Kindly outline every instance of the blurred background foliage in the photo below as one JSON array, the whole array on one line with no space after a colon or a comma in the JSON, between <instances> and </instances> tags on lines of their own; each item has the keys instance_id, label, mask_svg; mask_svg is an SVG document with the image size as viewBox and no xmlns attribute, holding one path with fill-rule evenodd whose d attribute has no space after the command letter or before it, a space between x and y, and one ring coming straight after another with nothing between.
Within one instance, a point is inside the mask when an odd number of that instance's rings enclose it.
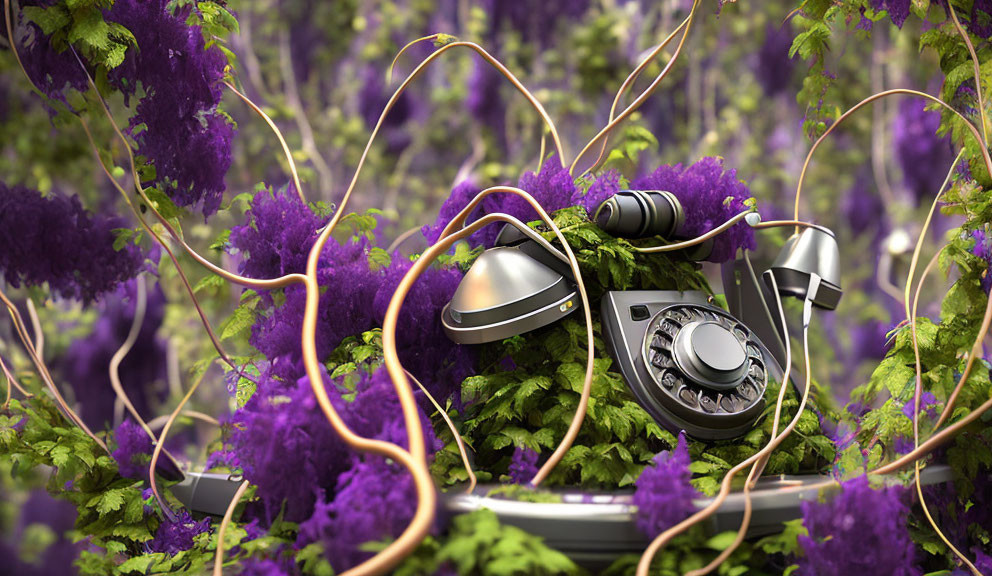
<instances>
[{"instance_id":1,"label":"blurred background foliage","mask_svg":"<svg viewBox=\"0 0 992 576\"><path fill-rule=\"evenodd\" d=\"M416 45L399 59L390 84L388 70L398 50L416 38L440 32L478 43L495 55L531 89L557 123L569 158L606 123L613 97L629 71L684 18L691 3L685 0L576 0L572 1L492 0L232 0L226 5L237 17L239 30L227 38L235 81L280 127L297 162L308 200L334 204L347 186L372 127L397 83L431 52L430 43ZM611 139L612 147L631 152L608 163L631 179L664 164L691 163L704 156L720 156L750 188L765 219L790 217L797 179L810 143L809 101L833 116L872 93L897 86L937 93L941 84L940 63L932 50L920 50L919 38L926 24L913 17L899 31L887 19L875 23L871 35L853 22L834 32L823 66L834 79L824 91L806 75L811 63L790 55L793 39L802 29L789 3L705 3L679 62L657 92ZM853 118L822 147L812 161L801 202L801 215L836 230L840 238L846 295L836 313L821 323L814 337L816 379L844 406L851 388L864 383L884 354L886 334L902 316L901 306L891 294L903 284L912 244L953 156L948 141L935 137L936 120L897 99L887 99ZM356 212L375 207L383 212L376 232L386 245L406 230L431 223L455 184L467 179L481 186L510 182L539 165L543 131L540 118L514 88L470 50L459 50L435 62L399 100L371 152L351 206ZM0 38L0 175L7 184L78 195L89 210L128 214L94 159L81 125L68 113L47 108L20 72L4 38ZM237 125L232 165L226 177L225 207L207 223L197 213L183 218L184 233L192 245L229 269L236 268L236 257L210 248L222 231L242 222L247 203L241 195L264 183L280 187L288 181L287 167L274 134L247 106L225 91L224 108ZM148 389L142 411L149 420L168 411L182 392L175 382L213 352L169 261L158 267L164 302L153 333L162 346L162 366L136 366ZM40 290L22 290L38 305L47 359L63 358L78 339L96 341L98 318L113 317L117 325L104 347L113 354L134 312L88 308L49 297ZM31 527L25 486L12 487L7 470L0 470L0 532L28 565L35 549L60 537ZM180 255L212 321L222 329L242 290L213 281L188 257ZM210 370L191 407L210 414L224 411L231 400L221 370ZM68 400L104 369L95 359L92 367L65 367ZM93 121L94 138L123 166L124 155L108 123ZM28 361L10 348L17 340L7 319L0 323L0 354L26 369ZM940 215L921 260L929 261L945 232L959 223ZM784 239L778 233L761 233L756 261L769 261ZM947 286L931 280L921 300L929 312ZM646 68L635 94L662 70L664 58ZM120 94L108 101L122 125L128 119ZM418 234L403 249L413 253L427 245ZM210 430L188 425L185 433L210 438ZM4 562L0 574L25 572Z\"/></svg>"}]
</instances>

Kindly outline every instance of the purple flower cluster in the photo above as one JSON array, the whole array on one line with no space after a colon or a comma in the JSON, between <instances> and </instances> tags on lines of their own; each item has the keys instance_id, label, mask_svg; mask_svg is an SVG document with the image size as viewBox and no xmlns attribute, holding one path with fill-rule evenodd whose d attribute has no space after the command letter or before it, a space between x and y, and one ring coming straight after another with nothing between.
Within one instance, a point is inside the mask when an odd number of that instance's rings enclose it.
<instances>
[{"instance_id":1,"label":"purple flower cluster","mask_svg":"<svg viewBox=\"0 0 992 576\"><path fill-rule=\"evenodd\" d=\"M147 476L147 462L153 450L152 441L144 430L130 418L126 418L117 428L114 435L117 446L112 455L117 462L120 475L124 477L139 479Z\"/></svg>"},{"instance_id":2,"label":"purple flower cluster","mask_svg":"<svg viewBox=\"0 0 992 576\"><path fill-rule=\"evenodd\" d=\"M921 409L928 417L932 418L936 416L936 408L938 401L934 395L928 391L921 392L920 407ZM910 398L903 407L902 412L906 417L912 419L915 414L915 398Z\"/></svg>"},{"instance_id":3,"label":"purple flower cluster","mask_svg":"<svg viewBox=\"0 0 992 576\"><path fill-rule=\"evenodd\" d=\"M256 486L264 513L270 521L276 517L285 502L285 520L298 522L309 516L316 500L316 487L331 485L348 464L345 447L328 423L317 404L308 380L303 378L294 386L287 386L264 374L259 379L261 386L245 406L234 414L229 425L229 464L242 468L245 478ZM340 409L344 403L332 388L329 392L336 407Z\"/></svg>"},{"instance_id":4,"label":"purple flower cluster","mask_svg":"<svg viewBox=\"0 0 992 576\"><path fill-rule=\"evenodd\" d=\"M751 196L747 186L737 178L735 169L725 170L722 158L706 157L685 168L681 164L661 166L654 172L635 181L633 187L646 190L652 189L669 191L679 199L685 212L686 218L681 235L695 237L713 229L747 208L745 203ZM714 239L712 251L707 260L714 262L724 262L734 258L738 249L752 250L756 247L753 230L744 222L740 222Z\"/></svg>"},{"instance_id":5,"label":"purple flower cluster","mask_svg":"<svg viewBox=\"0 0 992 576\"><path fill-rule=\"evenodd\" d=\"M232 227L229 239L229 251L235 254L239 253L244 256L240 269L241 274L256 279L273 279L287 274L305 272L307 256L317 237L317 231L323 224L320 218L301 200L290 183L277 191L267 188L256 193L246 214L248 220L245 224Z\"/></svg>"},{"instance_id":6,"label":"purple flower cluster","mask_svg":"<svg viewBox=\"0 0 992 576\"><path fill-rule=\"evenodd\" d=\"M191 549L194 543L194 538L200 534L210 531L210 517L196 522L187 510L182 510L174 520L167 519L160 524L153 540L149 541L146 545L148 551L173 555Z\"/></svg>"},{"instance_id":7,"label":"purple flower cluster","mask_svg":"<svg viewBox=\"0 0 992 576\"><path fill-rule=\"evenodd\" d=\"M495 42L501 36L500 32L504 27L520 34L525 42L537 41L541 46L547 46L553 39L552 33L559 22L581 19L588 10L591 3L587 0L574 0L567 2L557 3L538 0L519 0L510 2L498 0L481 0L481 6L491 18L490 34Z\"/></svg>"},{"instance_id":8,"label":"purple flower cluster","mask_svg":"<svg viewBox=\"0 0 992 576\"><path fill-rule=\"evenodd\" d=\"M872 489L865 475L843 482L841 492L827 503L802 502L803 523L810 535L798 537L804 555L799 560L799 573L820 576L835 576L874 573L880 567L885 567L885 573L895 576L910 576L922 573L915 563L915 547L909 535L906 520L908 509L902 501L902 489L891 487L879 490Z\"/></svg>"},{"instance_id":9,"label":"purple flower cluster","mask_svg":"<svg viewBox=\"0 0 992 576\"><path fill-rule=\"evenodd\" d=\"M977 257L983 259L987 264L986 269L981 271L980 280L983 290L988 294L992 288L992 243L983 230L974 230L971 235L974 240L974 245L971 252Z\"/></svg>"},{"instance_id":10,"label":"purple flower cluster","mask_svg":"<svg viewBox=\"0 0 992 576\"><path fill-rule=\"evenodd\" d=\"M359 334L375 327L372 304L382 276L370 270L367 257L368 243L362 239L340 245L332 240L324 250L317 276L321 291L319 299L316 344L319 358L327 358L345 337ZM285 303L271 310L270 314L253 326L251 343L270 360L275 375L290 381L303 374L301 341L302 323L306 300L306 287L296 285L285 288Z\"/></svg>"},{"instance_id":11,"label":"purple flower cluster","mask_svg":"<svg viewBox=\"0 0 992 576\"><path fill-rule=\"evenodd\" d=\"M975 0L973 4L968 24L968 29L977 36L987 40L992 36L992 0Z\"/></svg>"},{"instance_id":12,"label":"purple flower cluster","mask_svg":"<svg viewBox=\"0 0 992 576\"><path fill-rule=\"evenodd\" d=\"M263 374L260 378L261 385L249 402L235 413L229 425L228 452L223 458L228 464L241 468L246 479L256 485L266 519L270 522L282 509L286 520L298 522L310 517L323 500L324 489L335 485L337 478L354 464L344 444L330 426L316 401L308 379L302 377L293 387L272 379L271 375ZM356 386L353 401L345 400L344 392L326 378L324 384L333 405L353 431L361 436L385 439L407 446L406 435L398 398L385 368L364 376ZM421 413L421 421L429 452L439 449L430 421Z\"/></svg>"},{"instance_id":13,"label":"purple flower cluster","mask_svg":"<svg viewBox=\"0 0 992 576\"><path fill-rule=\"evenodd\" d=\"M136 310L136 282L131 281L122 285L110 296L104 298L97 307L98 315L91 333L85 338L74 339L56 366L62 377L71 384L80 416L92 427L100 429L113 419L116 396L112 388L107 368L113 356L127 337L133 323ZM167 370L166 363L166 342L157 335L164 319L166 298L160 286L156 284L147 290L146 309L143 323L132 348L119 366L118 373L123 388L139 413L147 417L155 400L160 400L164 394Z\"/></svg>"},{"instance_id":14,"label":"purple flower cluster","mask_svg":"<svg viewBox=\"0 0 992 576\"><path fill-rule=\"evenodd\" d=\"M200 27L185 24L192 7L189 3L174 11L167 0L118 0L105 15L106 20L123 25L134 34L138 47L129 51L123 64L109 73L110 83L127 97L135 95L139 82L145 94L129 124L131 133L138 143L138 153L155 165L156 179L175 202L182 206L199 206L207 217L218 209L226 187L224 179L231 164L231 142L235 130L225 115L217 109L222 95L220 84L228 61L217 46L206 47Z\"/></svg>"},{"instance_id":15,"label":"purple flower cluster","mask_svg":"<svg viewBox=\"0 0 992 576\"><path fill-rule=\"evenodd\" d=\"M576 186L566 167L562 165L556 156L550 156L537 173L528 171L519 179L517 187L531 194L549 214L563 208L581 204L591 215L601 202L619 190L620 175L614 171L608 171L600 175L585 193ZM463 181L454 188L450 196L442 205L434 225L423 227L423 233L430 242L435 243L445 227L481 190L470 181ZM481 206L466 219L466 224L473 222L484 214L502 212L526 222L537 220L538 216L527 201L516 195L498 193L489 195L482 201ZM470 242L475 245L492 246L501 227L493 225L479 231L470 237Z\"/></svg>"},{"instance_id":16,"label":"purple flower cluster","mask_svg":"<svg viewBox=\"0 0 992 576\"><path fill-rule=\"evenodd\" d=\"M368 65L361 72L362 87L358 99L359 113L365 121L366 126L371 130L376 124L392 94L386 85L382 67ZM404 129L404 125L413 117L416 111L415 103L412 99L411 93L407 91L400 96L386 117L380 131L386 142L387 151L391 154L400 154L412 141L411 133Z\"/></svg>"},{"instance_id":17,"label":"purple flower cluster","mask_svg":"<svg viewBox=\"0 0 992 576\"><path fill-rule=\"evenodd\" d=\"M660 453L654 458L653 465L646 468L636 481L633 502L637 507L636 523L639 530L649 537L653 537L688 517L695 510L693 499L699 497L698 492L690 485L691 474L688 468L690 461L687 441L683 432L679 437L675 450Z\"/></svg>"},{"instance_id":18,"label":"purple flower cluster","mask_svg":"<svg viewBox=\"0 0 992 576\"><path fill-rule=\"evenodd\" d=\"M45 35L37 25L29 22L23 22L20 28L14 31L18 44L18 53L25 70L35 86L50 99L56 100L68 105L65 94L68 89L83 91L87 89L88 81L84 70L72 52L66 46L59 49L52 45L51 37ZM45 2L35 1L21 2L21 6L45 6Z\"/></svg>"},{"instance_id":19,"label":"purple flower cluster","mask_svg":"<svg viewBox=\"0 0 992 576\"><path fill-rule=\"evenodd\" d=\"M119 251L114 251L114 229L127 226L119 217L89 214L84 208L77 196L69 197L54 192L44 197L40 192L18 186L8 187L0 181L0 272L12 286L48 284L50 290L64 297L90 302L102 294L114 289L122 282L134 277L141 270L143 259L140 249L132 244Z\"/></svg>"},{"instance_id":20,"label":"purple flower cluster","mask_svg":"<svg viewBox=\"0 0 992 576\"><path fill-rule=\"evenodd\" d=\"M353 457L348 470L338 477L333 497L327 502L318 501L310 518L301 524L297 545L302 546L319 541L324 543L326 556L337 571L343 571L370 557L372 553L360 550L361 544L399 536L414 516L416 503L415 488L408 472L399 464L377 456ZM346 409L349 423L357 433L408 447L407 435L397 399L385 368L379 370L359 386L354 403ZM428 419L421 413L425 443L430 453L441 448Z\"/></svg>"},{"instance_id":21,"label":"purple flower cluster","mask_svg":"<svg viewBox=\"0 0 992 576\"><path fill-rule=\"evenodd\" d=\"M538 471L537 463L539 456L538 452L529 449L525 447L516 447L512 456L509 468L509 475L513 483L518 484L525 484L531 480Z\"/></svg>"},{"instance_id":22,"label":"purple flower cluster","mask_svg":"<svg viewBox=\"0 0 992 576\"><path fill-rule=\"evenodd\" d=\"M925 102L918 99L907 99L900 102L898 115L893 128L893 144L895 155L903 173L903 183L918 205L924 198L931 198L936 195L944 177L944 170L938 167L950 166L954 158L948 137L938 138L936 133L940 125L940 113L925 109Z\"/></svg>"}]
</instances>

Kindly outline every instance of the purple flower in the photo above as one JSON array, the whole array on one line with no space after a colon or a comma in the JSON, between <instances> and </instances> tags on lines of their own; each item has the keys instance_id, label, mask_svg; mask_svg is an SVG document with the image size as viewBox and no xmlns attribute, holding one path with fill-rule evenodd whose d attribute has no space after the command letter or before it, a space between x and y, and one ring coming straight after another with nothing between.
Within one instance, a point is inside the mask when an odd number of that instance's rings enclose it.
<instances>
[{"instance_id":1,"label":"purple flower","mask_svg":"<svg viewBox=\"0 0 992 576\"><path fill-rule=\"evenodd\" d=\"M936 416L936 406L939 402L934 395L928 391L923 391L921 397L920 408L931 418ZM915 413L915 399L911 398L904 406L902 412L906 417L912 419Z\"/></svg>"},{"instance_id":2,"label":"purple flower","mask_svg":"<svg viewBox=\"0 0 992 576\"><path fill-rule=\"evenodd\" d=\"M611 197L620 191L620 181L621 177L620 173L614 170L609 170L599 175L584 194L577 190L572 196L571 203L575 205L580 205L584 207L588 215L592 217L602 202Z\"/></svg>"},{"instance_id":3,"label":"purple flower","mask_svg":"<svg viewBox=\"0 0 992 576\"><path fill-rule=\"evenodd\" d=\"M553 39L553 33L557 25L568 20L578 20L588 11L590 4L589 0L575 0L560 3L537 0L517 0L513 1L491 0L481 0L481 6L491 18L490 34L496 43L501 36L504 28L518 33L524 42L537 42L543 47L549 46Z\"/></svg>"},{"instance_id":4,"label":"purple flower","mask_svg":"<svg viewBox=\"0 0 992 576\"><path fill-rule=\"evenodd\" d=\"M518 484L526 484L534 477L538 470L537 463L539 456L538 452L529 449L529 448L517 446L514 451L509 468L509 475L513 483Z\"/></svg>"},{"instance_id":5,"label":"purple flower","mask_svg":"<svg viewBox=\"0 0 992 576\"><path fill-rule=\"evenodd\" d=\"M368 64L362 71L361 75L362 87L359 92L358 99L359 113L365 121L366 126L371 130L376 124L392 94L392 90L385 85L384 68ZM381 129L381 135L387 142L386 148L390 154L398 154L408 147L412 140L410 132L404 129L404 125L415 115L415 103L412 99L411 93L407 91L399 97L385 119Z\"/></svg>"},{"instance_id":6,"label":"purple flower","mask_svg":"<svg viewBox=\"0 0 992 576\"><path fill-rule=\"evenodd\" d=\"M532 195L549 214L555 211L573 205L573 199L582 197L567 170L555 156L550 156L538 173L528 171L519 179L518 187ZM478 219L481 215L500 212L508 214L526 222L537 220L539 216L527 201L516 195L498 193L487 196L481 203L481 210L474 211L465 221L466 225ZM424 227L423 232L429 241L435 242L444 228L472 199L480 190L469 181L463 181L453 190L451 195L442 206L437 220L434 225ZM492 246L501 227L495 224L486 227L471 236L469 241L475 245Z\"/></svg>"},{"instance_id":7,"label":"purple flower","mask_svg":"<svg viewBox=\"0 0 992 576\"><path fill-rule=\"evenodd\" d=\"M74 339L57 364L58 371L71 386L78 405L80 416L92 427L101 428L113 420L116 395L112 388L107 368L111 359L125 340L132 326L136 310L136 282L132 280L122 285L112 294L100 301L97 308L98 316L88 337ZM138 412L146 417L150 417L154 402L162 399L166 392L166 342L157 335L164 319L166 299L159 284L148 288L144 320L132 348L119 367L118 372L122 386Z\"/></svg>"},{"instance_id":8,"label":"purple flower","mask_svg":"<svg viewBox=\"0 0 992 576\"><path fill-rule=\"evenodd\" d=\"M319 300L316 341L318 357L324 360L345 337L359 334L375 327L372 304L382 278L381 273L369 270L367 253L368 242L362 239L341 245L331 239L322 254L317 275L321 293ZM271 361L274 374L284 379L294 379L302 375L302 354L300 338L307 291L303 286L296 285L285 288L285 302L255 324L252 329L251 343Z\"/></svg>"},{"instance_id":9,"label":"purple flower","mask_svg":"<svg viewBox=\"0 0 992 576\"><path fill-rule=\"evenodd\" d=\"M911 4L911 0L870 0L870 4L873 10L878 11L885 10L894 24L900 29L909 15Z\"/></svg>"},{"instance_id":10,"label":"purple flower","mask_svg":"<svg viewBox=\"0 0 992 576\"><path fill-rule=\"evenodd\" d=\"M194 538L200 534L210 531L210 517L196 522L187 510L181 510L175 520L166 520L161 523L156 531L155 538L146 544L149 552L165 553L171 555L191 549L194 543Z\"/></svg>"},{"instance_id":11,"label":"purple flower","mask_svg":"<svg viewBox=\"0 0 992 576\"><path fill-rule=\"evenodd\" d=\"M270 188L263 189L256 193L246 214L247 223L232 228L229 243L229 252L242 254L244 258L240 268L241 273L249 277L263 279L273 279L289 273L305 273L307 256L317 237L317 231L323 224L320 218L306 205L301 201L291 184L275 192Z\"/></svg>"},{"instance_id":12,"label":"purple flower","mask_svg":"<svg viewBox=\"0 0 992 576\"><path fill-rule=\"evenodd\" d=\"M992 288L992 244L984 231L979 229L972 232L971 236L975 241L972 252L975 256L984 260L987 265L986 269L980 272L980 280L983 290L988 294Z\"/></svg>"},{"instance_id":13,"label":"purple flower","mask_svg":"<svg viewBox=\"0 0 992 576\"><path fill-rule=\"evenodd\" d=\"M793 39L793 35L787 26L775 26L770 24L766 26L764 42L758 52L755 67L755 75L767 95L773 96L781 92L787 87L792 76L794 61L789 55Z\"/></svg>"},{"instance_id":14,"label":"purple flower","mask_svg":"<svg viewBox=\"0 0 992 576\"><path fill-rule=\"evenodd\" d=\"M325 553L336 572L344 571L371 557L372 553L360 549L361 544L397 537L406 527L413 517L417 501L412 480L408 472L398 464L376 456L370 456L363 460L356 460L351 469L341 475L335 488L335 497L328 503L319 502L310 518L301 524L297 543L299 547L314 542L324 542Z\"/></svg>"},{"instance_id":15,"label":"purple flower","mask_svg":"<svg viewBox=\"0 0 992 576\"><path fill-rule=\"evenodd\" d=\"M148 468L147 463L153 450L152 441L144 429L128 417L116 428L115 435L117 447L112 454L118 465L120 475L129 478L143 478L147 475Z\"/></svg>"},{"instance_id":16,"label":"purple flower","mask_svg":"<svg viewBox=\"0 0 992 576\"><path fill-rule=\"evenodd\" d=\"M633 502L637 507L637 527L645 535L653 537L688 517L695 509L693 500L701 495L690 485L691 474L688 468L690 461L687 441L683 432L674 450L660 453L653 459L653 465L646 468L636 481Z\"/></svg>"},{"instance_id":17,"label":"purple flower","mask_svg":"<svg viewBox=\"0 0 992 576\"><path fill-rule=\"evenodd\" d=\"M167 0L118 0L105 15L107 21L123 25L134 34L138 48L129 50L124 62L108 74L111 84L125 95L125 100L135 94L139 83L145 92L130 122L130 132L138 144L138 152L155 166L155 180L178 205L199 207L207 217L218 209L226 187L224 178L231 164L231 143L235 130L224 114L217 109L222 97L220 82L224 76L227 60L218 46L206 47L200 27L185 24L191 7L187 5L173 12Z\"/></svg>"},{"instance_id":18,"label":"purple flower","mask_svg":"<svg viewBox=\"0 0 992 576\"><path fill-rule=\"evenodd\" d=\"M469 180L464 180L455 186L450 195L442 205L435 223L431 225L425 225L422 229L423 234L431 244L436 243L444 229L459 212L466 207L473 198L480 193L482 189ZM481 209L477 208L466 220L467 225L478 218ZM483 242L480 235L485 229L472 235L471 239L475 245Z\"/></svg>"},{"instance_id":19,"label":"purple flower","mask_svg":"<svg viewBox=\"0 0 992 576\"><path fill-rule=\"evenodd\" d=\"M686 218L681 234L687 237L695 237L713 229L747 208L745 202L751 196L746 185L737 179L736 169L724 170L722 158L707 157L686 168L679 164L674 166L664 165L651 174L636 180L634 187L645 190L651 189L668 191L674 194L681 202ZM706 260L713 262L724 262L734 258L738 249L752 250L756 248L753 230L744 222L740 222L714 239L712 251Z\"/></svg>"},{"instance_id":20,"label":"purple flower","mask_svg":"<svg viewBox=\"0 0 992 576\"><path fill-rule=\"evenodd\" d=\"M290 562L281 562L271 559L248 559L241 562L241 570L238 576L292 576L299 573Z\"/></svg>"},{"instance_id":21,"label":"purple flower","mask_svg":"<svg viewBox=\"0 0 992 576\"><path fill-rule=\"evenodd\" d=\"M860 235L866 232L874 232L875 239L880 239L889 227L884 217L885 209L878 194L873 190L871 176L867 170L862 170L857 173L852 187L844 194L841 203L841 210L852 231L855 235Z\"/></svg>"},{"instance_id":22,"label":"purple flower","mask_svg":"<svg viewBox=\"0 0 992 576\"><path fill-rule=\"evenodd\" d=\"M908 576L922 574L915 564L915 547L909 535L906 520L908 509L902 501L902 489L892 487L876 490L871 488L865 475L843 482L841 492L825 503L808 501L801 504L804 525L810 534L798 538L804 555L799 559L800 573L821 576L835 576L874 573L879 566L885 566L886 573L895 576Z\"/></svg>"},{"instance_id":23,"label":"purple flower","mask_svg":"<svg viewBox=\"0 0 992 576\"><path fill-rule=\"evenodd\" d=\"M284 516L286 520L296 522L306 519L312 512L318 489L333 485L338 475L346 469L348 463L346 449L318 406L308 379L302 379L294 386L287 387L263 374L259 379L264 383L246 405L235 413L230 424L230 438L231 464L242 468L245 478L257 487L257 493L268 520L276 518L285 503ZM330 399L340 411L344 402L330 384Z\"/></svg>"},{"instance_id":24,"label":"purple flower","mask_svg":"<svg viewBox=\"0 0 992 576\"><path fill-rule=\"evenodd\" d=\"M940 125L940 113L925 109L925 102L918 99L908 99L900 102L898 115L893 128L893 145L896 157L903 172L903 182L918 205L925 198L931 198L936 195L944 177L942 170L934 167L949 166L954 158L948 137L938 138L936 133Z\"/></svg>"},{"instance_id":25,"label":"purple flower","mask_svg":"<svg viewBox=\"0 0 992 576\"><path fill-rule=\"evenodd\" d=\"M88 87L88 80L79 62L65 44L59 49L52 45L51 37L45 35L35 23L24 22L14 32L17 39L19 56L27 74L38 89L50 99L57 100L68 106L65 94L69 88L84 92ZM46 6L46 2L33 1L22 3L22 6Z\"/></svg>"},{"instance_id":26,"label":"purple flower","mask_svg":"<svg viewBox=\"0 0 992 576\"><path fill-rule=\"evenodd\" d=\"M20 186L8 187L0 181L0 272L12 286L48 284L50 290L66 298L78 299L88 303L136 275L141 269L143 257L138 247L130 245L119 251L114 250L114 229L126 227L125 221L115 216L95 215L85 211L77 195L70 198L55 192L44 196L39 192Z\"/></svg>"},{"instance_id":27,"label":"purple flower","mask_svg":"<svg viewBox=\"0 0 992 576\"><path fill-rule=\"evenodd\" d=\"M0 570L0 574L22 576L47 576L53 574L76 574L73 564L83 546L82 543L73 543L68 536L68 532L72 530L77 516L76 507L68 501L55 499L44 490L32 490L25 501L20 503L20 514L15 526L10 526L11 530L0 539L0 553L5 565ZM27 544L28 530L33 525L41 525L51 529L56 539L45 547L31 563L20 559L19 545ZM5 495L0 495L0 503L5 503Z\"/></svg>"},{"instance_id":28,"label":"purple flower","mask_svg":"<svg viewBox=\"0 0 992 576\"><path fill-rule=\"evenodd\" d=\"M501 148L505 147L506 139L505 125L506 121L506 102L500 91L506 79L496 70L485 61L478 59L474 63L472 73L468 81L468 93L465 104L468 111L473 119L491 130Z\"/></svg>"},{"instance_id":29,"label":"purple flower","mask_svg":"<svg viewBox=\"0 0 992 576\"><path fill-rule=\"evenodd\" d=\"M992 36L992 0L975 0L973 4L969 22L967 24L969 30L977 36L987 40Z\"/></svg>"}]
</instances>

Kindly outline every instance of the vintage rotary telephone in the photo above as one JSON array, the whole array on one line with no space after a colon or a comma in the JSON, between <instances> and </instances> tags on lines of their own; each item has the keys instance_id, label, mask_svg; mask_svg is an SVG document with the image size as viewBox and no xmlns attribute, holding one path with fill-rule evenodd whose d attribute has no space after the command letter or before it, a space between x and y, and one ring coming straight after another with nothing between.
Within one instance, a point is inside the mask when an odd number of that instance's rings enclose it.
<instances>
[{"instance_id":1,"label":"vintage rotary telephone","mask_svg":"<svg viewBox=\"0 0 992 576\"><path fill-rule=\"evenodd\" d=\"M812 274L821 279L811 304L826 309L835 309L840 297L839 251L833 233L819 226L808 226L790 239L765 275L773 275L778 292L774 293L768 281L759 284L747 255L724 268L723 277L730 313L713 304L704 292L650 291L609 291L602 297L602 330L612 357L636 399L659 424L674 432L682 430L698 438L713 440L734 438L749 430L765 408L764 396L769 378L782 379L785 356L778 308L767 305L782 295L804 297ZM520 223L516 221L502 229L493 248L486 250L474 263L441 315L446 334L456 342L470 344L495 341L547 325L577 309L574 280L564 255ZM602 203L592 218L604 231L626 238L677 237L684 223L684 213L677 198L666 191L621 191ZM686 252L688 258L704 258L711 245L705 243Z\"/></svg>"}]
</instances>

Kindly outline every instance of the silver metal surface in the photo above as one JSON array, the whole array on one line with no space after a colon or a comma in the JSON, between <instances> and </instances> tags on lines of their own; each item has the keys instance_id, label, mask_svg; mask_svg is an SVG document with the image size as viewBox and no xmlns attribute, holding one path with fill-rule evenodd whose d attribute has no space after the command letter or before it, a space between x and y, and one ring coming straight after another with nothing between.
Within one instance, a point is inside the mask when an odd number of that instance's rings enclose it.
<instances>
[{"instance_id":1,"label":"silver metal surface","mask_svg":"<svg viewBox=\"0 0 992 576\"><path fill-rule=\"evenodd\" d=\"M524 502L486 495L493 486L478 486L474 495L450 492L442 495L442 504L449 512L458 514L486 508L496 513L502 523L513 525L544 539L545 543L590 568L604 567L624 553L642 553L650 540L636 528L636 511L630 491L587 493L572 491L559 491L560 501L547 503ZM839 487L829 476L813 475L763 477L751 492L752 520L746 536L757 537L780 532L784 522L801 517L801 502L816 499L822 490L831 492ZM738 530L744 513L745 501L743 492L732 492L711 518L703 524L709 534ZM928 485L950 482L950 469L945 464L926 467L921 473L921 484ZM696 509L702 509L712 502L711 497L692 500Z\"/></svg>"},{"instance_id":2,"label":"silver metal surface","mask_svg":"<svg viewBox=\"0 0 992 576\"><path fill-rule=\"evenodd\" d=\"M790 237L771 266L770 271L774 274L781 293L805 298L811 274L815 273L821 277L822 285L812 303L820 308L835 309L842 293L841 288L839 248L835 237L822 227L807 227L800 233Z\"/></svg>"},{"instance_id":3,"label":"silver metal surface","mask_svg":"<svg viewBox=\"0 0 992 576\"><path fill-rule=\"evenodd\" d=\"M462 280L449 303L442 311L442 324L447 336L457 343L474 344L495 341L533 330L551 323L571 313L579 307L574 286L560 274L515 247L496 247L485 251L478 257Z\"/></svg>"}]
</instances>

